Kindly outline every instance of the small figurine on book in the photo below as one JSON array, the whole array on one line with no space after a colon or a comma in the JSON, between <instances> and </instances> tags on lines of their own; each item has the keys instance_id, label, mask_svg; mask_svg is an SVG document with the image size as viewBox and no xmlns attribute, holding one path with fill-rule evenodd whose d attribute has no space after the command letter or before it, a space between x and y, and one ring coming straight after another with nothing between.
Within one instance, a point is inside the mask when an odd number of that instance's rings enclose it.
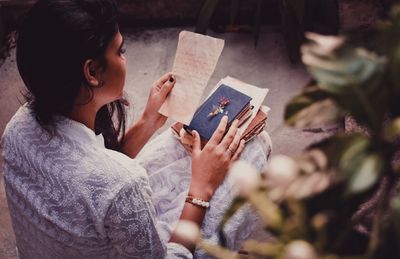
<instances>
[{"instance_id":1,"label":"small figurine on book","mask_svg":"<svg viewBox=\"0 0 400 259\"><path fill-rule=\"evenodd\" d=\"M262 132L265 127L267 118L267 113L261 109L261 105L269 89L259 88L242 82L229 76L220 81L206 100L196 111L189 125L184 125L178 122L173 125L172 129L176 137L180 140L185 147L189 152L193 141L192 130L196 130L201 137L202 146L204 146L211 137L218 126L221 119L224 115L228 115L228 126L226 132L235 119L239 120L239 127L242 132L242 138L247 142Z\"/></svg>"}]
</instances>

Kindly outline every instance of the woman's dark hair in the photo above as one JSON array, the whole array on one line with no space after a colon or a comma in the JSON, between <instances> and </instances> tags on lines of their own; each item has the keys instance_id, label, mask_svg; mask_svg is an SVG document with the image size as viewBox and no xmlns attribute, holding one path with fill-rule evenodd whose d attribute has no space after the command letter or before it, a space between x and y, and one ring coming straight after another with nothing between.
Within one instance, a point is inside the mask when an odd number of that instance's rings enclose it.
<instances>
[{"instance_id":1,"label":"woman's dark hair","mask_svg":"<svg viewBox=\"0 0 400 259\"><path fill-rule=\"evenodd\" d=\"M39 0L28 13L20 29L17 44L17 63L20 74L28 90L25 96L35 115L38 122L46 129L51 129L54 125L54 115L69 115L83 86L93 98L93 92L86 80L83 72L84 62L88 59L98 60L104 69L107 65L104 56L107 47L118 32L117 15L117 5L111 0ZM105 144L108 149L120 150L119 138L123 138L125 130L126 117L124 100L119 100L101 107L96 116L95 127L96 134L102 133L105 139Z\"/></svg>"}]
</instances>

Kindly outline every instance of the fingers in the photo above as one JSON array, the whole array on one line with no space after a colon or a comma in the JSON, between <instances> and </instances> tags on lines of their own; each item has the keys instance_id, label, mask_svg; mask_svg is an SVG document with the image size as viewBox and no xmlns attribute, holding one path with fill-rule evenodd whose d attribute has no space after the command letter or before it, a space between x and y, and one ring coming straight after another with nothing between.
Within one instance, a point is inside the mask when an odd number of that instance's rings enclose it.
<instances>
[{"instance_id":1,"label":"fingers","mask_svg":"<svg viewBox=\"0 0 400 259\"><path fill-rule=\"evenodd\" d=\"M175 78L171 75L167 78L169 79L165 81L160 90L160 94L164 97L166 97L172 89L174 87L175 83Z\"/></svg>"},{"instance_id":2,"label":"fingers","mask_svg":"<svg viewBox=\"0 0 400 259\"><path fill-rule=\"evenodd\" d=\"M188 133L182 128L180 134L180 139L182 143L182 144L193 145L194 137L194 135L191 135Z\"/></svg>"},{"instance_id":3,"label":"fingers","mask_svg":"<svg viewBox=\"0 0 400 259\"><path fill-rule=\"evenodd\" d=\"M232 153L232 156L237 149L239 147L241 136L240 132L237 130L233 140L227 149Z\"/></svg>"},{"instance_id":4,"label":"fingers","mask_svg":"<svg viewBox=\"0 0 400 259\"><path fill-rule=\"evenodd\" d=\"M231 144L235 138L235 136L238 131L238 120L234 120L234 121L231 125L228 132L227 133L221 142L221 144L220 145L224 148L222 149L227 149ZM237 150L235 149L237 148L233 149L231 150L233 151ZM239 142L239 140L236 141Z\"/></svg>"},{"instance_id":5,"label":"fingers","mask_svg":"<svg viewBox=\"0 0 400 259\"><path fill-rule=\"evenodd\" d=\"M165 74L158 79L155 83L155 85L160 85L160 86L162 85L169 80L172 75L173 77L173 73L171 72L169 72Z\"/></svg>"},{"instance_id":6,"label":"fingers","mask_svg":"<svg viewBox=\"0 0 400 259\"><path fill-rule=\"evenodd\" d=\"M233 155L231 159L233 161L237 160L244 149L245 145L245 140L241 140L238 147Z\"/></svg>"},{"instance_id":7,"label":"fingers","mask_svg":"<svg viewBox=\"0 0 400 259\"><path fill-rule=\"evenodd\" d=\"M192 133L194 137L193 146L193 153L201 152L201 142L199 133L197 131L193 130Z\"/></svg>"},{"instance_id":8,"label":"fingers","mask_svg":"<svg viewBox=\"0 0 400 259\"><path fill-rule=\"evenodd\" d=\"M223 116L219 124L219 125L213 134L210 140L209 139L209 143L211 143L215 145L218 145L221 141L224 135L228 121L228 116L224 115L226 116Z\"/></svg>"}]
</instances>

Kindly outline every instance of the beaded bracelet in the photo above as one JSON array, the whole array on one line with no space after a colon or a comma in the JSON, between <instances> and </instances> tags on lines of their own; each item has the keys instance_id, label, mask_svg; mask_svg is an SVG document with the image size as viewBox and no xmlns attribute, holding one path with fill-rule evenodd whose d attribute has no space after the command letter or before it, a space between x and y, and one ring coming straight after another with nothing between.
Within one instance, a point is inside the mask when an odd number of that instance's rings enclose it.
<instances>
[{"instance_id":1,"label":"beaded bracelet","mask_svg":"<svg viewBox=\"0 0 400 259\"><path fill-rule=\"evenodd\" d=\"M193 197L194 196L189 195L187 196L185 201L194 205L204 208L209 208L210 204L210 203L201 199Z\"/></svg>"}]
</instances>

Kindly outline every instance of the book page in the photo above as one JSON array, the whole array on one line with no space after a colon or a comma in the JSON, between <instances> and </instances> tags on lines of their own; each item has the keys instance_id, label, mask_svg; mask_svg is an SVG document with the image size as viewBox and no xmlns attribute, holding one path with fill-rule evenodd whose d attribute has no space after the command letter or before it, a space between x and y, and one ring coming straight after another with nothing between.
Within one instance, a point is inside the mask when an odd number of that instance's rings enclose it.
<instances>
[{"instance_id":1,"label":"book page","mask_svg":"<svg viewBox=\"0 0 400 259\"><path fill-rule=\"evenodd\" d=\"M163 115L182 123L188 125L200 103L203 92L215 68L224 46L224 40L211 37L186 31L182 31L179 36L179 40L176 54L172 71L176 79L176 84L159 111Z\"/></svg>"}]
</instances>

